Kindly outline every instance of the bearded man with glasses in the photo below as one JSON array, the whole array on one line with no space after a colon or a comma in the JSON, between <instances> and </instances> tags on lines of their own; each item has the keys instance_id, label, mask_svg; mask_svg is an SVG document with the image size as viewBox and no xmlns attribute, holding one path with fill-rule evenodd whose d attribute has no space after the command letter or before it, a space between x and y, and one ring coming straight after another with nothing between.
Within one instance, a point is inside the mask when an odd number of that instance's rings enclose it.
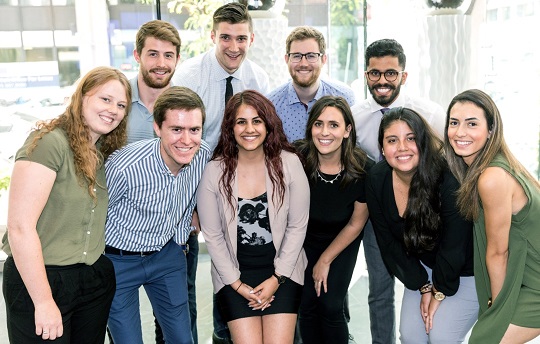
<instances>
[{"instance_id":1,"label":"bearded man with glasses","mask_svg":"<svg viewBox=\"0 0 540 344\"><path fill-rule=\"evenodd\" d=\"M442 138L445 125L445 112L441 106L426 99L411 96L401 91L401 86L405 84L408 74L405 70L406 58L403 48L398 42L392 39L381 39L370 44L365 51L365 59L367 66L365 73L365 78L371 97L353 106L352 110L355 122L357 135L357 146L366 152L370 158L379 161L383 159L378 142L378 128L385 111L395 107L406 107L414 110L422 116ZM372 344L395 344L394 279L384 265L374 233L371 221L368 221L364 229L364 235L363 244L369 279L369 293L368 298Z\"/></svg>"},{"instance_id":2,"label":"bearded man with glasses","mask_svg":"<svg viewBox=\"0 0 540 344\"><path fill-rule=\"evenodd\" d=\"M305 137L308 114L315 102L325 95L342 96L351 107L355 101L354 92L349 86L341 82L321 77L321 72L327 60L325 39L321 32L309 26L302 26L294 29L286 39L286 50L285 59L292 79L272 91L268 97L275 107L278 115L282 121L287 139L291 142Z\"/></svg>"}]
</instances>

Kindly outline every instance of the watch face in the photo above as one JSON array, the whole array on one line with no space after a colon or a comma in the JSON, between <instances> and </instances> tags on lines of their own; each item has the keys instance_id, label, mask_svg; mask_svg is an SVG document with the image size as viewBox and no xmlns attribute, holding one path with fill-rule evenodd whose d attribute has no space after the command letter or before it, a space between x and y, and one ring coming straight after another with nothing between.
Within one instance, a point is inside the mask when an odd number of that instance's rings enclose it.
<instances>
[{"instance_id":1,"label":"watch face","mask_svg":"<svg viewBox=\"0 0 540 344\"><path fill-rule=\"evenodd\" d=\"M440 301L444 300L446 296L441 292L437 292L434 294L434 298L439 301Z\"/></svg>"}]
</instances>

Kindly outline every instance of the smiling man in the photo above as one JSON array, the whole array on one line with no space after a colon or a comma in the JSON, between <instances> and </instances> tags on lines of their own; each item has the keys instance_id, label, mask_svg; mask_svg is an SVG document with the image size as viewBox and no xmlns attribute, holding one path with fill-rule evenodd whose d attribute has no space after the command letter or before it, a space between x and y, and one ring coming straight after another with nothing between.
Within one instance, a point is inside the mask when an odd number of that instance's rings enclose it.
<instances>
[{"instance_id":1,"label":"smiling man","mask_svg":"<svg viewBox=\"0 0 540 344\"><path fill-rule=\"evenodd\" d=\"M254 41L254 37L252 19L245 5L235 2L224 5L217 9L213 16L213 26L210 36L215 45L215 47L203 54L187 60L179 66L173 80L174 85L186 86L198 93L206 107L207 117L204 130L204 138L213 150L217 144L226 101L225 97L227 92L227 81L229 77L231 89L229 94L231 95L247 89L252 89L264 93L268 92L269 82L267 73L259 66L248 59L247 54Z\"/></svg>"},{"instance_id":2,"label":"smiling man","mask_svg":"<svg viewBox=\"0 0 540 344\"><path fill-rule=\"evenodd\" d=\"M154 106L154 129L158 138L135 142L112 154L106 163L106 174L109 191L109 203L106 226L106 255L113 263L116 275L116 292L111 309L108 325L115 344L142 343L142 336L139 309L139 287L144 286L167 343L193 343L188 302L186 267L186 246L190 233L190 226L195 205L195 193L204 168L211 155L209 147L202 139L202 135L205 113L203 102L196 93L185 87L170 87L158 97Z\"/></svg>"},{"instance_id":3,"label":"smiling man","mask_svg":"<svg viewBox=\"0 0 540 344\"><path fill-rule=\"evenodd\" d=\"M367 66L365 73L365 78L371 97L353 106L352 110L355 122L357 135L357 145L377 162L382 158L378 144L378 131L382 116L387 109L397 107L405 107L413 109L426 119L426 120L442 138L445 121L445 113L441 106L426 99L410 96L402 92L401 86L405 84L408 74L405 70L406 58L402 46L396 41L392 39L383 39L374 42L368 46L365 52L365 59ZM395 338L394 282L393 278L388 271L382 260L371 222L369 220L364 229L364 252L367 265L369 280L369 292L368 301L370 313L370 320L372 344L395 344Z\"/></svg>"},{"instance_id":4,"label":"smiling man","mask_svg":"<svg viewBox=\"0 0 540 344\"><path fill-rule=\"evenodd\" d=\"M153 20L142 25L136 34L136 47L133 53L135 59L139 64L139 71L137 76L130 80L132 91L132 109L128 117L128 144L143 139L155 138L153 127L153 110L155 101L171 84L171 80L180 57L181 40L177 29L169 23L161 20Z\"/></svg>"},{"instance_id":5,"label":"smiling man","mask_svg":"<svg viewBox=\"0 0 540 344\"><path fill-rule=\"evenodd\" d=\"M338 81L321 78L321 71L327 60L325 39L321 32L311 27L301 26L293 30L286 39L286 48L285 61L292 79L286 83L273 90L268 96L276 108L277 113L282 121L286 136L290 142L304 138L309 111L315 102L325 95L343 96L351 107L355 101L353 90L345 84Z\"/></svg>"}]
</instances>

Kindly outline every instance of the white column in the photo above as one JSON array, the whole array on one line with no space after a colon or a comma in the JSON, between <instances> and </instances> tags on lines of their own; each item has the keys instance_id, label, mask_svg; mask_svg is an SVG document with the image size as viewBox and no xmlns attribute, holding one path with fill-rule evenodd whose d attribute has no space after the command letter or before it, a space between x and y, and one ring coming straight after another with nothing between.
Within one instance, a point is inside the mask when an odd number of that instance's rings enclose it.
<instances>
[{"instance_id":1,"label":"white column","mask_svg":"<svg viewBox=\"0 0 540 344\"><path fill-rule=\"evenodd\" d=\"M109 38L108 34L109 22L109 15L106 1L76 0L75 5L77 29L77 38L79 42L80 67L81 75L85 74L91 69L98 66L107 65L111 64L110 59Z\"/></svg>"},{"instance_id":2,"label":"white column","mask_svg":"<svg viewBox=\"0 0 540 344\"><path fill-rule=\"evenodd\" d=\"M424 58L425 63L421 68L424 74L423 80L428 88L428 92L429 98L445 108L454 96L469 87L469 83L471 71L471 16L459 13L460 14L451 14L431 15L426 18L428 41L429 62Z\"/></svg>"},{"instance_id":3,"label":"white column","mask_svg":"<svg viewBox=\"0 0 540 344\"><path fill-rule=\"evenodd\" d=\"M248 53L248 57L253 61L259 65L268 73L269 77L270 91L288 80L289 75L284 58L285 52L285 43L288 33L288 19L282 15L274 17L267 17L259 16L261 12L267 11L251 11L255 35L254 42Z\"/></svg>"}]
</instances>

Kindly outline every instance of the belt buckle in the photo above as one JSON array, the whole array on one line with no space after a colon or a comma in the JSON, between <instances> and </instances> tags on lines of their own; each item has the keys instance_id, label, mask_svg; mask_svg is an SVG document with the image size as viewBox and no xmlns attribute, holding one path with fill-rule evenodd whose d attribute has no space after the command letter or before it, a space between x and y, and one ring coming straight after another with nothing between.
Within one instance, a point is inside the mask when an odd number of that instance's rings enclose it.
<instances>
[{"instance_id":1,"label":"belt buckle","mask_svg":"<svg viewBox=\"0 0 540 344\"><path fill-rule=\"evenodd\" d=\"M140 251L142 252L139 252L141 258L142 257L150 256L144 252Z\"/></svg>"}]
</instances>

